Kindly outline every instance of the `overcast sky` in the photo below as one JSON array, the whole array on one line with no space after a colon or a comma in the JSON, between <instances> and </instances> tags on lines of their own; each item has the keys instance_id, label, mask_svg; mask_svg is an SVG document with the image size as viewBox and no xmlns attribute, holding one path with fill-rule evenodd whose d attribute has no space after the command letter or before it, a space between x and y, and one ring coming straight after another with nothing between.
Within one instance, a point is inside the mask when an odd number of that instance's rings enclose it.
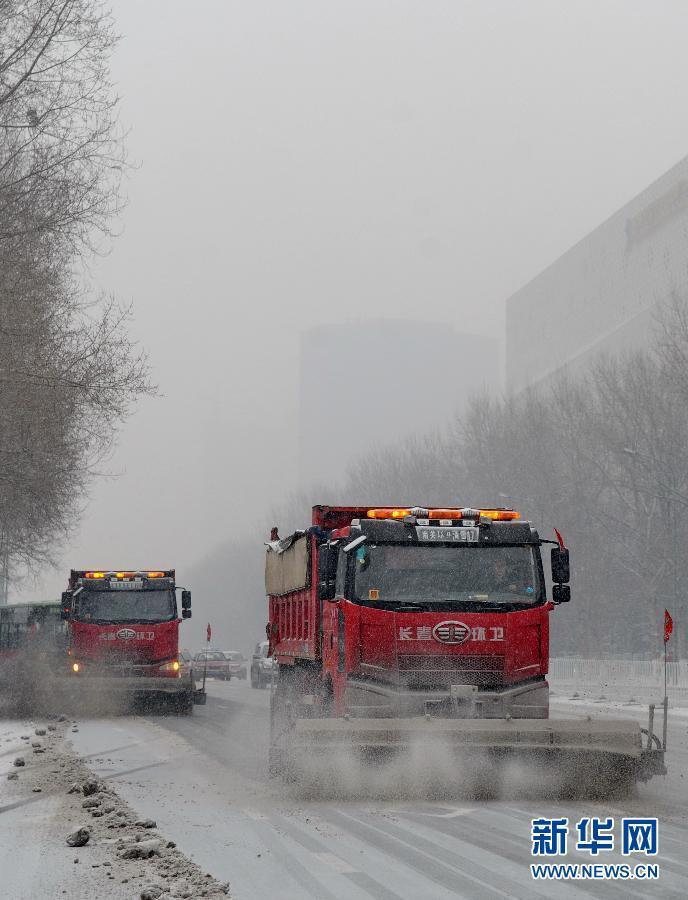
<instances>
[{"instance_id":1,"label":"overcast sky","mask_svg":"<svg viewBox=\"0 0 688 900\"><path fill-rule=\"evenodd\" d=\"M314 324L372 317L419 318L450 322L459 330L502 336L504 299L688 152L687 3L656 0L493 1L379 0L202 0L115 0L115 13L122 40L112 64L132 160L140 165L125 186L130 200L111 254L93 268L96 284L135 306L134 334L146 348L162 397L139 404L105 470L119 477L99 479L60 569L22 596L55 596L71 566L188 566L219 542L255 521L295 485L299 331Z\"/></svg>"}]
</instances>

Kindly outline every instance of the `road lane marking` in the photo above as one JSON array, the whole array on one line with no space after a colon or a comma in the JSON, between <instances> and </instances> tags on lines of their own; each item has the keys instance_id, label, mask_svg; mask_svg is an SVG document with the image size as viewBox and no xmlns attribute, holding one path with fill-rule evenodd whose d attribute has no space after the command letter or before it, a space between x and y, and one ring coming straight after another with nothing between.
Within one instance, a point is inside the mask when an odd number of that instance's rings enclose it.
<instances>
[{"instance_id":1,"label":"road lane marking","mask_svg":"<svg viewBox=\"0 0 688 900\"><path fill-rule=\"evenodd\" d=\"M103 780L111 780L116 778L163 765L171 761L168 759L159 761L112 773L108 773L107 775L103 775Z\"/></svg>"},{"instance_id":2,"label":"road lane marking","mask_svg":"<svg viewBox=\"0 0 688 900\"><path fill-rule=\"evenodd\" d=\"M456 809L446 813L432 812L414 811L414 815L420 815L434 818L449 819L465 815L471 814L476 812L476 808L456 808Z\"/></svg>"},{"instance_id":3,"label":"road lane marking","mask_svg":"<svg viewBox=\"0 0 688 900\"><path fill-rule=\"evenodd\" d=\"M327 852L317 852L313 855L325 864L333 868L340 874L348 874L355 873L359 871L344 860L334 854Z\"/></svg>"},{"instance_id":4,"label":"road lane marking","mask_svg":"<svg viewBox=\"0 0 688 900\"><path fill-rule=\"evenodd\" d=\"M282 833L309 852L311 858L319 860L346 878L372 900L405 900L402 896L339 856L319 848L327 845L327 839L322 833L315 837L312 832L314 821L280 815L272 818L271 823L278 833ZM413 895L419 897L426 895L418 893ZM349 852L354 853L353 846Z\"/></svg>"},{"instance_id":5,"label":"road lane marking","mask_svg":"<svg viewBox=\"0 0 688 900\"><path fill-rule=\"evenodd\" d=\"M41 795L39 796L34 796L13 802L0 807L0 814L9 811L13 809L22 807L38 801L44 799L46 795Z\"/></svg>"},{"instance_id":6,"label":"road lane marking","mask_svg":"<svg viewBox=\"0 0 688 900\"><path fill-rule=\"evenodd\" d=\"M308 865L312 859L312 855L307 852L295 853L294 848L300 849L297 843L289 840L289 835L280 834L269 820L265 818L251 826L264 848L262 853L270 853L283 881L288 875L300 889L299 896L302 900L309 898L313 900L340 900L337 896L328 889L329 879L319 877L311 872Z\"/></svg>"},{"instance_id":7,"label":"road lane marking","mask_svg":"<svg viewBox=\"0 0 688 900\"><path fill-rule=\"evenodd\" d=\"M516 884L503 869L492 869L490 860L478 864L474 858L476 846L455 838L457 844L462 844L465 850L460 853L433 844L431 840L423 838L411 830L376 819L371 819L371 814L361 811L356 814L332 809L324 818L332 823L343 822L342 826L380 851L400 860L425 878L451 890L461 890L468 886L459 884L461 879L506 900L519 900L519 895L511 892L512 887L520 889L524 884ZM508 890L504 890L486 879L496 877ZM546 896L531 888L528 896ZM506 862L493 852L489 856L497 856L500 864ZM477 871L485 873L485 880L477 875ZM524 882L528 876L524 875L518 881ZM573 892L572 896L582 896Z\"/></svg>"},{"instance_id":8,"label":"road lane marking","mask_svg":"<svg viewBox=\"0 0 688 900\"><path fill-rule=\"evenodd\" d=\"M16 744L15 746L7 750L0 752L0 757L3 757L12 755L16 755L18 751L25 749L27 746L27 742L21 742L20 744Z\"/></svg>"},{"instance_id":9,"label":"road lane marking","mask_svg":"<svg viewBox=\"0 0 688 900\"><path fill-rule=\"evenodd\" d=\"M79 754L83 760L93 759L95 757L104 756L130 748L139 746L144 742L140 741L136 741L131 743L108 749L87 754Z\"/></svg>"},{"instance_id":10,"label":"road lane marking","mask_svg":"<svg viewBox=\"0 0 688 900\"><path fill-rule=\"evenodd\" d=\"M240 811L249 818L255 821L266 821L266 816L256 811L246 808L244 808Z\"/></svg>"}]
</instances>

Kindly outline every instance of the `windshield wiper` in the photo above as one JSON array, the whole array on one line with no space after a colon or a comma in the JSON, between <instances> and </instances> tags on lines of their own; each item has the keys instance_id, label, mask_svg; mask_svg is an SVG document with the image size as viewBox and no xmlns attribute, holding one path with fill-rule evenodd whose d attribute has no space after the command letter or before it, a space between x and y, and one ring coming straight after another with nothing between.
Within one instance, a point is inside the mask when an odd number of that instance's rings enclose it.
<instances>
[{"instance_id":1,"label":"windshield wiper","mask_svg":"<svg viewBox=\"0 0 688 900\"><path fill-rule=\"evenodd\" d=\"M161 618L151 619L133 618L129 620L126 620L132 624L157 624L165 622L172 621L172 619L170 618L159 619Z\"/></svg>"},{"instance_id":2,"label":"windshield wiper","mask_svg":"<svg viewBox=\"0 0 688 900\"><path fill-rule=\"evenodd\" d=\"M86 624L109 625L118 625L122 626L138 624L155 624L173 620L169 618L165 619L145 619L132 617L127 619L109 620L101 619L77 620Z\"/></svg>"},{"instance_id":3,"label":"windshield wiper","mask_svg":"<svg viewBox=\"0 0 688 900\"><path fill-rule=\"evenodd\" d=\"M387 601L388 605L395 608L397 610L399 609L419 611L423 611L427 608L425 606L417 603L401 601Z\"/></svg>"}]
</instances>

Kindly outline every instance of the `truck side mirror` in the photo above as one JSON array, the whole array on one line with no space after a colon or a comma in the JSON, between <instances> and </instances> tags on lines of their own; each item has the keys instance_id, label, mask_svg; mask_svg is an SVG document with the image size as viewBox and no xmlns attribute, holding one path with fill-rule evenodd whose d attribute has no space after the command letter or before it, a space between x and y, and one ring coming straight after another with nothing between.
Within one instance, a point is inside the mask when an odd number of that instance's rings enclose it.
<instances>
[{"instance_id":1,"label":"truck side mirror","mask_svg":"<svg viewBox=\"0 0 688 900\"><path fill-rule=\"evenodd\" d=\"M191 609L187 608L182 608L182 618L185 619L191 618L192 614L192 613Z\"/></svg>"},{"instance_id":2,"label":"truck side mirror","mask_svg":"<svg viewBox=\"0 0 688 900\"><path fill-rule=\"evenodd\" d=\"M68 620L71 618L72 606L72 593L68 591L62 593L61 602L61 620Z\"/></svg>"},{"instance_id":3,"label":"truck side mirror","mask_svg":"<svg viewBox=\"0 0 688 900\"><path fill-rule=\"evenodd\" d=\"M556 547L551 550L551 560L552 582L559 584L567 584L570 580L569 550L565 548Z\"/></svg>"},{"instance_id":4,"label":"truck side mirror","mask_svg":"<svg viewBox=\"0 0 688 900\"><path fill-rule=\"evenodd\" d=\"M318 562L318 598L321 600L332 600L335 596L336 570L337 570L338 550L337 546L323 545L319 547Z\"/></svg>"},{"instance_id":5,"label":"truck side mirror","mask_svg":"<svg viewBox=\"0 0 688 900\"><path fill-rule=\"evenodd\" d=\"M182 610L191 610L191 592L188 590L183 590L181 596Z\"/></svg>"},{"instance_id":6,"label":"truck side mirror","mask_svg":"<svg viewBox=\"0 0 688 900\"><path fill-rule=\"evenodd\" d=\"M553 585L552 599L554 604L558 604L568 602L571 600L571 592L569 584L560 584L558 583Z\"/></svg>"}]
</instances>

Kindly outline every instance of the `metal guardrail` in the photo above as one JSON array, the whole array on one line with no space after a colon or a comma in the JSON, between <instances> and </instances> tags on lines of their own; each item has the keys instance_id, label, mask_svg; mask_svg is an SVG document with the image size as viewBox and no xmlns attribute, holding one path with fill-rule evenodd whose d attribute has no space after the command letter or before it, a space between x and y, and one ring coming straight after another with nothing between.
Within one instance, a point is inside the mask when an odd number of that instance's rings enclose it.
<instances>
[{"instance_id":1,"label":"metal guardrail","mask_svg":"<svg viewBox=\"0 0 688 900\"><path fill-rule=\"evenodd\" d=\"M607 685L611 684L664 689L664 660L622 660L608 659L604 660L575 658L556 658L550 660L549 675L552 680L581 684ZM688 660L667 663L667 688L688 689Z\"/></svg>"}]
</instances>

